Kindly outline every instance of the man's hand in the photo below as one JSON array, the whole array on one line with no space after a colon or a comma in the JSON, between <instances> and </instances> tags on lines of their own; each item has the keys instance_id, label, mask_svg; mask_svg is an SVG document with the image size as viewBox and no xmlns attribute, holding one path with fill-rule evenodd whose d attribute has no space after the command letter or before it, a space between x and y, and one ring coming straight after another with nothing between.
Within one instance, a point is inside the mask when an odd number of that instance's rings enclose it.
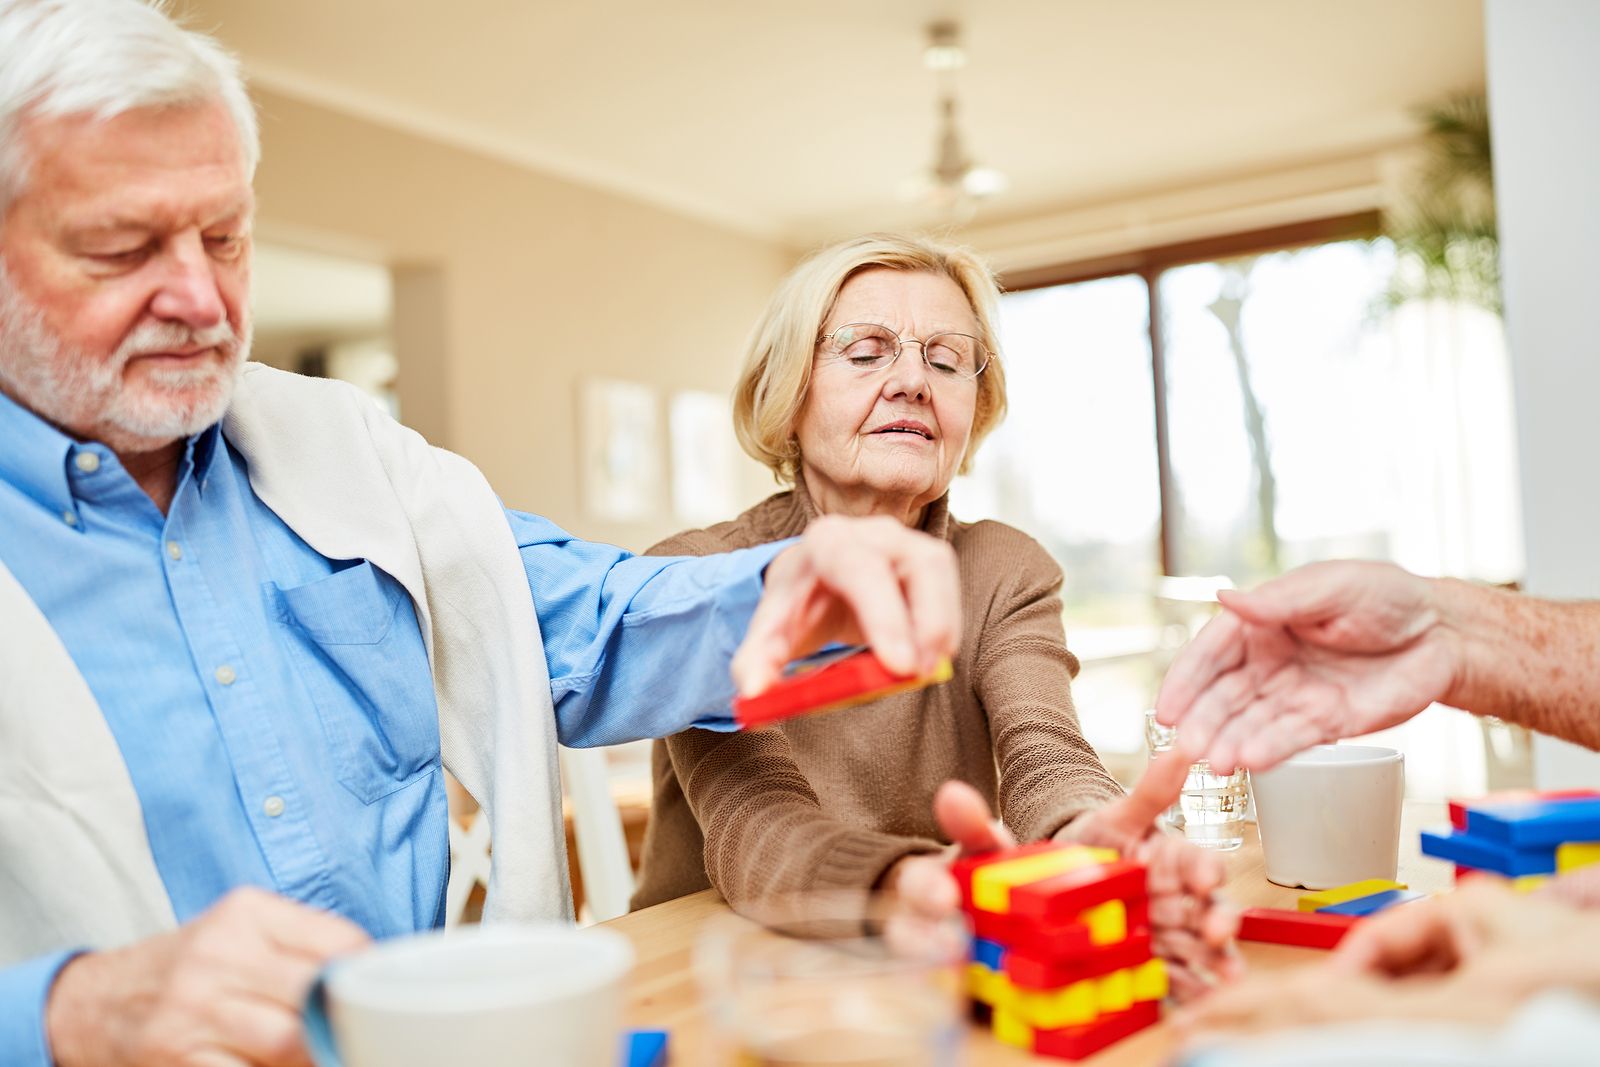
<instances>
[{"instance_id":1,"label":"man's hand","mask_svg":"<svg viewBox=\"0 0 1600 1067\"><path fill-rule=\"evenodd\" d=\"M1287 1027L1382 1018L1460 1021L1482 1026L1505 1021L1525 999L1544 989L1563 986L1593 995L1600 994L1600 963L1591 947L1600 940L1600 917L1506 888L1498 879L1474 876L1453 893L1393 908L1356 926L1324 964L1259 975L1209 997L1177 1019L1178 1026L1193 1039L1205 1041Z\"/></svg>"},{"instance_id":2,"label":"man's hand","mask_svg":"<svg viewBox=\"0 0 1600 1067\"><path fill-rule=\"evenodd\" d=\"M360 948L370 940L363 931L346 920L255 889L239 889L178 930L120 949L77 957L62 970L51 991L46 1013L47 1030L57 1067L311 1067L301 1034L301 1009L318 970L331 957Z\"/></svg>"},{"instance_id":3,"label":"man's hand","mask_svg":"<svg viewBox=\"0 0 1600 1067\"><path fill-rule=\"evenodd\" d=\"M1444 622L1435 584L1387 563L1331 562L1300 567L1248 593L1220 592L1224 608L1178 656L1164 681L1156 702L1159 722L1179 727L1178 745L1189 760L1206 759L1223 774L1238 766L1261 771L1310 746L1397 725L1447 695L1460 673L1461 654L1459 637Z\"/></svg>"},{"instance_id":4,"label":"man's hand","mask_svg":"<svg viewBox=\"0 0 1600 1067\"><path fill-rule=\"evenodd\" d=\"M1178 753L1170 752L1152 761L1132 792L1074 820L1057 835L1057 839L1116 849L1124 856L1146 865L1154 952L1167 960L1172 992L1180 1000L1191 999L1219 980L1231 980L1239 976L1242 967L1230 944L1239 926L1239 911L1217 897L1226 879L1221 858L1157 827L1157 820L1179 797L1190 766Z\"/></svg>"},{"instance_id":5,"label":"man's hand","mask_svg":"<svg viewBox=\"0 0 1600 1067\"><path fill-rule=\"evenodd\" d=\"M777 679L787 662L830 641L867 644L888 669L904 674L931 673L941 659L956 655L961 629L959 590L954 552L947 543L912 530L892 519L822 516L811 522L799 542L777 555L767 567L763 595L731 668L741 695L759 694Z\"/></svg>"},{"instance_id":6,"label":"man's hand","mask_svg":"<svg viewBox=\"0 0 1600 1067\"><path fill-rule=\"evenodd\" d=\"M1236 910L1214 899L1225 875L1218 857L1156 830L1154 820L1176 800L1188 767L1174 758L1155 761L1132 794L1075 820L1058 838L1117 850L1147 865L1154 947L1171 965L1172 991L1179 1000L1200 993L1210 984L1206 976L1233 978L1239 965L1227 946L1239 924ZM898 860L881 885L896 894L904 911L920 917L938 918L958 912L961 894L944 858L917 856ZM953 781L942 784L935 798L935 815L944 834L964 853L987 851L1015 844L1004 828L995 822L982 796L965 783Z\"/></svg>"}]
</instances>

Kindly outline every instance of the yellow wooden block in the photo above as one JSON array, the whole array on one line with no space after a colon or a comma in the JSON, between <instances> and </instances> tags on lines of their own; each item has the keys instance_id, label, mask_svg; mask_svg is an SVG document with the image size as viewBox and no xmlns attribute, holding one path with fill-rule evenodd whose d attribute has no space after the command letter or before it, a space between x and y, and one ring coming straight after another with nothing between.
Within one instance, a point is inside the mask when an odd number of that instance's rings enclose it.
<instances>
[{"instance_id":1,"label":"yellow wooden block","mask_svg":"<svg viewBox=\"0 0 1600 1067\"><path fill-rule=\"evenodd\" d=\"M1016 996L1016 989L1004 973L992 971L976 963L969 965L967 971L967 989L972 998L997 1009L1008 1008L1014 1003Z\"/></svg>"},{"instance_id":2,"label":"yellow wooden block","mask_svg":"<svg viewBox=\"0 0 1600 1067\"><path fill-rule=\"evenodd\" d=\"M1558 846L1556 853L1557 872L1563 873L1600 863L1600 842L1568 842Z\"/></svg>"},{"instance_id":3,"label":"yellow wooden block","mask_svg":"<svg viewBox=\"0 0 1600 1067\"><path fill-rule=\"evenodd\" d=\"M1528 875L1511 879L1511 885L1515 892L1524 893L1531 892L1543 886L1549 879L1549 875Z\"/></svg>"},{"instance_id":4,"label":"yellow wooden block","mask_svg":"<svg viewBox=\"0 0 1600 1067\"><path fill-rule=\"evenodd\" d=\"M1405 890L1409 886L1394 881L1381 879L1370 879L1343 886L1302 895L1298 900L1298 909L1302 912L1314 912L1320 908L1342 903L1383 892L1393 890Z\"/></svg>"},{"instance_id":5,"label":"yellow wooden block","mask_svg":"<svg viewBox=\"0 0 1600 1067\"><path fill-rule=\"evenodd\" d=\"M1019 1017L1007 1010L996 1009L992 1018L993 1033L1000 1042L1022 1049L1031 1051L1033 1044L1033 1031Z\"/></svg>"},{"instance_id":6,"label":"yellow wooden block","mask_svg":"<svg viewBox=\"0 0 1600 1067\"><path fill-rule=\"evenodd\" d=\"M1161 959L1154 957L1133 970L1133 1001L1140 1002L1163 999L1168 993L1169 985L1166 967Z\"/></svg>"},{"instance_id":7,"label":"yellow wooden block","mask_svg":"<svg viewBox=\"0 0 1600 1067\"><path fill-rule=\"evenodd\" d=\"M1027 1025L1037 1029L1057 1029L1062 1027L1080 1025L1095 1021L1099 1014L1096 980L1087 979L1058 990L1044 992L1015 989L1015 998L1010 1010Z\"/></svg>"},{"instance_id":8,"label":"yellow wooden block","mask_svg":"<svg viewBox=\"0 0 1600 1067\"><path fill-rule=\"evenodd\" d=\"M1091 943L1097 945L1113 944L1127 939L1127 913L1125 901L1120 900L1112 900L1082 911L1078 918L1088 926Z\"/></svg>"},{"instance_id":9,"label":"yellow wooden block","mask_svg":"<svg viewBox=\"0 0 1600 1067\"><path fill-rule=\"evenodd\" d=\"M1106 975L1097 981L1096 998L1099 1013L1109 1013L1123 1011L1131 1007L1134 999L1133 971L1129 969L1122 969Z\"/></svg>"},{"instance_id":10,"label":"yellow wooden block","mask_svg":"<svg viewBox=\"0 0 1600 1067\"><path fill-rule=\"evenodd\" d=\"M1080 846L1067 846L1062 848L1008 860L1003 860L980 867L973 873L972 888L974 905L981 910L1004 913L1009 911L1009 896L1011 887L1039 881L1080 867L1114 861L1118 854L1113 850Z\"/></svg>"}]
</instances>

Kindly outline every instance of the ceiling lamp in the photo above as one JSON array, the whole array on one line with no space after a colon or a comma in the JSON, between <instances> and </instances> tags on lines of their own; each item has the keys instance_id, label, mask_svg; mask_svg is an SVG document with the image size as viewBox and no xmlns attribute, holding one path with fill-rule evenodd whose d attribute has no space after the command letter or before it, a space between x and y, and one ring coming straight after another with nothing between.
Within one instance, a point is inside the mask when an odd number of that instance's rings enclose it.
<instances>
[{"instance_id":1,"label":"ceiling lamp","mask_svg":"<svg viewBox=\"0 0 1600 1067\"><path fill-rule=\"evenodd\" d=\"M958 107L953 74L966 65L966 54L960 43L960 28L954 21L939 21L930 25L927 31L928 43L923 54L924 65L937 78L936 101L938 127L933 161L929 168L907 180L902 187L903 198L949 208L957 208L1003 191L1008 185L1006 177L996 169L977 165L968 153L957 122Z\"/></svg>"}]
</instances>

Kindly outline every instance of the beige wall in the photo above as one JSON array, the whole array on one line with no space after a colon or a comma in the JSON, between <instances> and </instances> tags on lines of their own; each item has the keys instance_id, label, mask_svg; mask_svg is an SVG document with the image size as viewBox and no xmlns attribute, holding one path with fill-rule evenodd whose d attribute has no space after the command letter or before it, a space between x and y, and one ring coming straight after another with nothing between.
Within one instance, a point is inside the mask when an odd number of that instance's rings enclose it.
<instances>
[{"instance_id":1,"label":"beige wall","mask_svg":"<svg viewBox=\"0 0 1600 1067\"><path fill-rule=\"evenodd\" d=\"M477 463L508 505L544 514L575 533L639 549L683 525L665 511L640 522L603 523L583 514L579 496L577 405L580 379L594 375L652 384L665 396L678 387L729 392L743 337L792 256L783 247L352 118L278 94L257 92L263 128L263 160L257 178L261 238L327 252L360 254L397 269L396 341L401 361L401 404L406 421ZM772 489L769 477L741 456L740 502L749 503Z\"/></svg>"}]
</instances>

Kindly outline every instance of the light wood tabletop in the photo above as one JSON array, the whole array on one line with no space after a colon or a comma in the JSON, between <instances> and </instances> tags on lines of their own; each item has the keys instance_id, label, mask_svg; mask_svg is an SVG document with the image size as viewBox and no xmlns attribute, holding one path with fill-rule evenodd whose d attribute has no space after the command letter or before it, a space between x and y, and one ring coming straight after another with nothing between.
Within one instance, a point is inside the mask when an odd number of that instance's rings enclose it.
<instances>
[{"instance_id":1,"label":"light wood tabletop","mask_svg":"<svg viewBox=\"0 0 1600 1067\"><path fill-rule=\"evenodd\" d=\"M730 912L714 890L707 890L616 919L604 925L628 937L637 953L637 964L629 982L625 1024L631 1028L663 1029L670 1033L671 1062L678 1067L707 1063L711 1046L705 1009L692 972L691 954L698 935L708 920ZM1453 881L1450 865L1419 855L1418 830L1447 822L1443 803L1407 802L1403 818L1398 878L1417 891L1432 893L1447 890ZM1292 907L1303 891L1279 887L1266 881L1256 827L1250 824L1242 848L1224 855L1228 866L1227 896L1242 907ZM1175 1036L1164 1022L1118 1043L1087 1061L1099 1067L1129 1067L1163 1063L1175 1049ZM977 1067L1061 1062L1032 1056L997 1042L987 1031L974 1027L966 1034L964 1063ZM1240 943L1242 952L1251 970L1273 970L1296 967L1323 958L1319 951L1255 943Z\"/></svg>"}]
</instances>

